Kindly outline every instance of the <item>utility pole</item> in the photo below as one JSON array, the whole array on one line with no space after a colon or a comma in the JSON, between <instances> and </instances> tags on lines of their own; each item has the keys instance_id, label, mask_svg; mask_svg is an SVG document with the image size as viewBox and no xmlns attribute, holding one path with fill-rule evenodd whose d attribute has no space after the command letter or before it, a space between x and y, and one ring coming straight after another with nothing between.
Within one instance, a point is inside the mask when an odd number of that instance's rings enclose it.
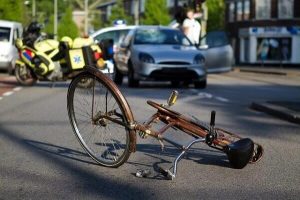
<instances>
[{"instance_id":1,"label":"utility pole","mask_svg":"<svg viewBox=\"0 0 300 200\"><path fill-rule=\"evenodd\" d=\"M57 39L57 27L58 21L57 6L57 0L54 0L54 39Z\"/></svg>"},{"instance_id":2,"label":"utility pole","mask_svg":"<svg viewBox=\"0 0 300 200\"><path fill-rule=\"evenodd\" d=\"M84 11L85 9L85 14L84 29L84 34L87 35L88 35L88 0L85 0Z\"/></svg>"},{"instance_id":3,"label":"utility pole","mask_svg":"<svg viewBox=\"0 0 300 200\"><path fill-rule=\"evenodd\" d=\"M32 16L34 22L36 18L36 0L32 0Z\"/></svg>"},{"instance_id":4,"label":"utility pole","mask_svg":"<svg viewBox=\"0 0 300 200\"><path fill-rule=\"evenodd\" d=\"M139 0L134 0L134 21L135 25L139 25Z\"/></svg>"}]
</instances>

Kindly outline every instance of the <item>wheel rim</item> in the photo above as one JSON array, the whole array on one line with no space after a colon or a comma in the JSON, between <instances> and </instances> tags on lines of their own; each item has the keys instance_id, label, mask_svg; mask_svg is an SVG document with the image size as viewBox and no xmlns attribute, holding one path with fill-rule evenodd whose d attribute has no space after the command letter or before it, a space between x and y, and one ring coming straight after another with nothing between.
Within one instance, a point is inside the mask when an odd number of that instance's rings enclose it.
<instances>
[{"instance_id":1,"label":"wheel rim","mask_svg":"<svg viewBox=\"0 0 300 200\"><path fill-rule=\"evenodd\" d=\"M70 87L72 91L71 100L69 108L69 111L71 115L71 121L75 132L81 144L93 159L105 166L117 166L121 164L128 155L129 147L129 133L124 126L112 122L104 118L100 118L96 121L91 120L96 114L107 113L114 110L116 114L109 116L122 121L125 123L124 112L112 92L100 81L87 74L86 76L81 76L73 81ZM93 81L92 87L87 87L85 88L78 86L83 78Z\"/></svg>"},{"instance_id":2,"label":"wheel rim","mask_svg":"<svg viewBox=\"0 0 300 200\"><path fill-rule=\"evenodd\" d=\"M25 84L31 84L35 82L36 80L32 75L30 69L29 71L28 67L21 67L17 66L15 70L16 70L16 77L20 83Z\"/></svg>"}]
</instances>

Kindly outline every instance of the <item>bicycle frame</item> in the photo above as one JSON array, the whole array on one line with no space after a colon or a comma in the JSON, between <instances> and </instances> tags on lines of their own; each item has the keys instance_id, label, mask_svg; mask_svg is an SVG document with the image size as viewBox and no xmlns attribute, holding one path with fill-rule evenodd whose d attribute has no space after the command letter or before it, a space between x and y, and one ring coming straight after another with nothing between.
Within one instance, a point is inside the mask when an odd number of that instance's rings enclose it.
<instances>
[{"instance_id":1,"label":"bicycle frame","mask_svg":"<svg viewBox=\"0 0 300 200\"><path fill-rule=\"evenodd\" d=\"M114 111L116 110L108 111L105 113L97 113L93 121L101 121L101 119L106 119L118 124L126 127L131 130L138 131L140 136L143 138L150 136L155 138L159 140L163 150L164 146L163 141L165 141L182 150L182 151L176 158L173 163L173 173L169 170L165 170L161 169L161 172L168 178L172 180L176 177L178 163L182 157L193 145L197 143L204 142L208 143L207 137L210 133L210 128L206 127L178 113L167 108L152 101L147 101L147 103L158 110L157 112L150 117L146 123L142 124L136 123L128 125L119 120L113 118L110 116L114 115L118 116L119 114ZM219 150L225 152L228 145L242 138L238 136L218 128L213 129L218 135L218 137L214 138L209 145L211 147ZM175 141L165 137L162 135L168 130L174 127L191 136L195 138L188 145L184 146ZM260 148L259 152L251 157L250 163L259 161L263 153L263 149L260 145L255 143L256 148ZM165 125L160 130L156 130L152 129L152 124L159 121L163 122Z\"/></svg>"}]
</instances>

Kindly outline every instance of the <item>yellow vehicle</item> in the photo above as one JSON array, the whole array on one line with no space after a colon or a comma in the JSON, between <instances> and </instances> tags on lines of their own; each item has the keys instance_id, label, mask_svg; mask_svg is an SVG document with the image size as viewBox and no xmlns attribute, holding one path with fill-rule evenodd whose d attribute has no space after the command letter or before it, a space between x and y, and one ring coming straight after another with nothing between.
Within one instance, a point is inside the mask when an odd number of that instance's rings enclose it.
<instances>
[{"instance_id":1,"label":"yellow vehicle","mask_svg":"<svg viewBox=\"0 0 300 200\"><path fill-rule=\"evenodd\" d=\"M69 37L65 36L59 41L52 39L44 39L40 32L41 26L36 22L30 24L26 31L24 32L23 37L16 40L16 46L19 52L19 58L16 62L15 71L15 75L19 83L23 85L32 85L38 81L58 81L65 80L72 77L82 70L87 65L92 64L101 69L105 69L106 65L99 45L95 44L91 38L76 38L73 40Z\"/></svg>"}]
</instances>

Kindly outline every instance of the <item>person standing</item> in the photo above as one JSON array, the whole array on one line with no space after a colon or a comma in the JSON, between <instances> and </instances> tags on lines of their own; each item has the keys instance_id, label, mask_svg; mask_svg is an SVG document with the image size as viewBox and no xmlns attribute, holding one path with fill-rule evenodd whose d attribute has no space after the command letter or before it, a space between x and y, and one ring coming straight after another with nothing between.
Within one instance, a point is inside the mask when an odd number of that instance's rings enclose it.
<instances>
[{"instance_id":1,"label":"person standing","mask_svg":"<svg viewBox=\"0 0 300 200\"><path fill-rule=\"evenodd\" d=\"M194 11L191 9L190 8L187 12L187 17L183 22L182 28L184 33L188 38L194 45L198 45L199 43L200 34L201 28L200 24L194 17Z\"/></svg>"}]
</instances>

